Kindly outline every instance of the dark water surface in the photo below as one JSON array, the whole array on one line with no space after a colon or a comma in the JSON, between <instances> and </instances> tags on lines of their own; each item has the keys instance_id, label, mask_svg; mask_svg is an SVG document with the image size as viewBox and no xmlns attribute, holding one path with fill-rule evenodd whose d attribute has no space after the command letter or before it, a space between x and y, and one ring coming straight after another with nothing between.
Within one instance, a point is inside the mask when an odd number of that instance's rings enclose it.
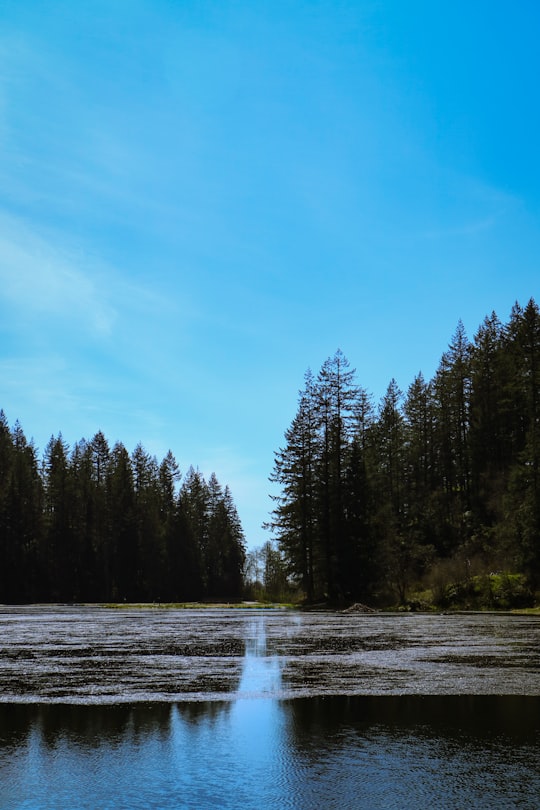
<instances>
[{"instance_id":1,"label":"dark water surface","mask_svg":"<svg viewBox=\"0 0 540 810\"><path fill-rule=\"evenodd\" d=\"M194 611L49 608L0 608L0 810L127 810L233 808L241 810L341 808L540 808L540 621L536 617L306 614L281 611L215 610Z\"/></svg>"}]
</instances>

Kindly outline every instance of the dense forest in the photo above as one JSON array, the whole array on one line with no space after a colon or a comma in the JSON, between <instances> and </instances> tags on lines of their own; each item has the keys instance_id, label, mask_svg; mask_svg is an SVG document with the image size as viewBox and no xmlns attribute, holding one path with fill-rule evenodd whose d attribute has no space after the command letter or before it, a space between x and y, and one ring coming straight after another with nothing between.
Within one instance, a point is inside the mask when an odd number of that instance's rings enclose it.
<instances>
[{"instance_id":1,"label":"dense forest","mask_svg":"<svg viewBox=\"0 0 540 810\"><path fill-rule=\"evenodd\" d=\"M294 580L309 601L325 598L337 601L406 602L412 586L424 582L439 603L450 603L460 587L462 601L478 587L479 578L490 589L495 573L501 574L514 602L530 600L540 581L540 312L532 298L524 309L516 303L506 325L494 313L485 319L470 342L460 321L431 381L418 374L404 394L393 379L376 409L368 392L356 383L355 376L341 350L325 362L317 376L307 371L294 419L285 434L285 446L276 453L272 480L280 485L269 526L278 545L266 549L275 574L276 550L288 578ZM484 602L495 604L494 594Z\"/></svg>"},{"instance_id":2,"label":"dense forest","mask_svg":"<svg viewBox=\"0 0 540 810\"><path fill-rule=\"evenodd\" d=\"M182 481L175 458L170 451L160 464L139 445L131 455L120 442L110 448L103 432L98 432L91 441L81 440L71 450L61 436L51 438L40 461L33 443L28 442L18 422L10 429L4 413L0 411L0 603L20 603L40 601L174 601L241 597L245 554L243 532L229 488L222 489L214 473L207 482L199 471L190 468Z\"/></svg>"},{"instance_id":3,"label":"dense forest","mask_svg":"<svg viewBox=\"0 0 540 810\"><path fill-rule=\"evenodd\" d=\"M213 473L207 482L198 470L190 468L183 479L171 451L160 463L139 445L131 455L120 442L111 448L102 432L69 448L61 435L51 438L41 458L17 421L12 429L0 410L0 602L13 603L40 601L177 601L294 595L313 603L322 599L341 604L357 601L385 605L410 603L411 595L429 589L428 601L444 605L478 603L495 607L531 603L540 584L540 310L532 298L524 309L516 303L506 325L494 313L485 319L470 342L460 321L431 381L418 374L404 394L393 379L377 408L367 390L360 385L341 350L324 363L317 376L307 371L294 419L285 434L285 446L276 453L272 479L280 487L269 524L273 540L246 555L242 528L230 491L222 488Z\"/></svg>"}]
</instances>

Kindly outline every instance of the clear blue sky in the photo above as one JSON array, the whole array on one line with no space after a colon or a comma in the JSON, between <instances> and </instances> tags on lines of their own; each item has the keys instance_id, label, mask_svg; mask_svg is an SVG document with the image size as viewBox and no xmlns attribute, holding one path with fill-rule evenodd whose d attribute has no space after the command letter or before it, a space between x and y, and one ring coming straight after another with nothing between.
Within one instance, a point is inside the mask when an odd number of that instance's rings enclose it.
<instances>
[{"instance_id":1,"label":"clear blue sky","mask_svg":"<svg viewBox=\"0 0 540 810\"><path fill-rule=\"evenodd\" d=\"M120 439L131 452L139 441L160 459L172 448L183 472L192 464L230 486L251 547L267 539L260 527L271 508L268 479L276 451L295 412L305 369L316 371L340 347L377 403L393 376L404 392L418 370L431 377L461 317L470 337L492 309L506 322L514 301L540 300L540 2L489 0L230 1L226 0L2 0L0 7L0 403L11 425L17 419L42 452L50 436L61 431L69 445L102 429L111 445Z\"/></svg>"}]
</instances>

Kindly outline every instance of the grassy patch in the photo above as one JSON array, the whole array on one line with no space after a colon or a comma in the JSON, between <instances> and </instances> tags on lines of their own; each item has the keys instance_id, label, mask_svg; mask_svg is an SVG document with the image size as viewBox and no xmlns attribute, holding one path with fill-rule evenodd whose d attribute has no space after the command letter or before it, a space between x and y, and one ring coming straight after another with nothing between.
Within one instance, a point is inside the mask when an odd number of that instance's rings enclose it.
<instances>
[{"instance_id":1,"label":"grassy patch","mask_svg":"<svg viewBox=\"0 0 540 810\"><path fill-rule=\"evenodd\" d=\"M431 588L409 594L410 609L428 610L432 607L454 610L514 610L538 612L538 608L534 607L537 601L523 574L501 571L480 574L463 578L448 577L445 582L439 574L436 584Z\"/></svg>"},{"instance_id":2,"label":"grassy patch","mask_svg":"<svg viewBox=\"0 0 540 810\"><path fill-rule=\"evenodd\" d=\"M210 609L287 609L295 607L291 604L281 603L251 602L196 602L162 603L153 602L151 603L102 603L97 606L110 609L154 609L158 610L169 609L199 609L201 610Z\"/></svg>"},{"instance_id":3,"label":"grassy patch","mask_svg":"<svg viewBox=\"0 0 540 810\"><path fill-rule=\"evenodd\" d=\"M514 609L511 611L513 614L524 615L533 615L540 616L540 605L535 607L523 608L518 609Z\"/></svg>"}]
</instances>

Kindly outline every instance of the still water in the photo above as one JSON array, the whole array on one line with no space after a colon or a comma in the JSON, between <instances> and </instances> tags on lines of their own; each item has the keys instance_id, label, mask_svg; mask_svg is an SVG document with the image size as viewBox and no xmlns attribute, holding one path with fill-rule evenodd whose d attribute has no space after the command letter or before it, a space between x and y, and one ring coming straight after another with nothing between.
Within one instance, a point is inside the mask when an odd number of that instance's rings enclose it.
<instances>
[{"instance_id":1,"label":"still water","mask_svg":"<svg viewBox=\"0 0 540 810\"><path fill-rule=\"evenodd\" d=\"M293 809L341 808L535 808L540 808L540 744L539 621L535 618L501 616L370 616L323 613L307 615L276 611L194 611L21 608L0 611L0 810L119 810L184 808Z\"/></svg>"}]
</instances>

